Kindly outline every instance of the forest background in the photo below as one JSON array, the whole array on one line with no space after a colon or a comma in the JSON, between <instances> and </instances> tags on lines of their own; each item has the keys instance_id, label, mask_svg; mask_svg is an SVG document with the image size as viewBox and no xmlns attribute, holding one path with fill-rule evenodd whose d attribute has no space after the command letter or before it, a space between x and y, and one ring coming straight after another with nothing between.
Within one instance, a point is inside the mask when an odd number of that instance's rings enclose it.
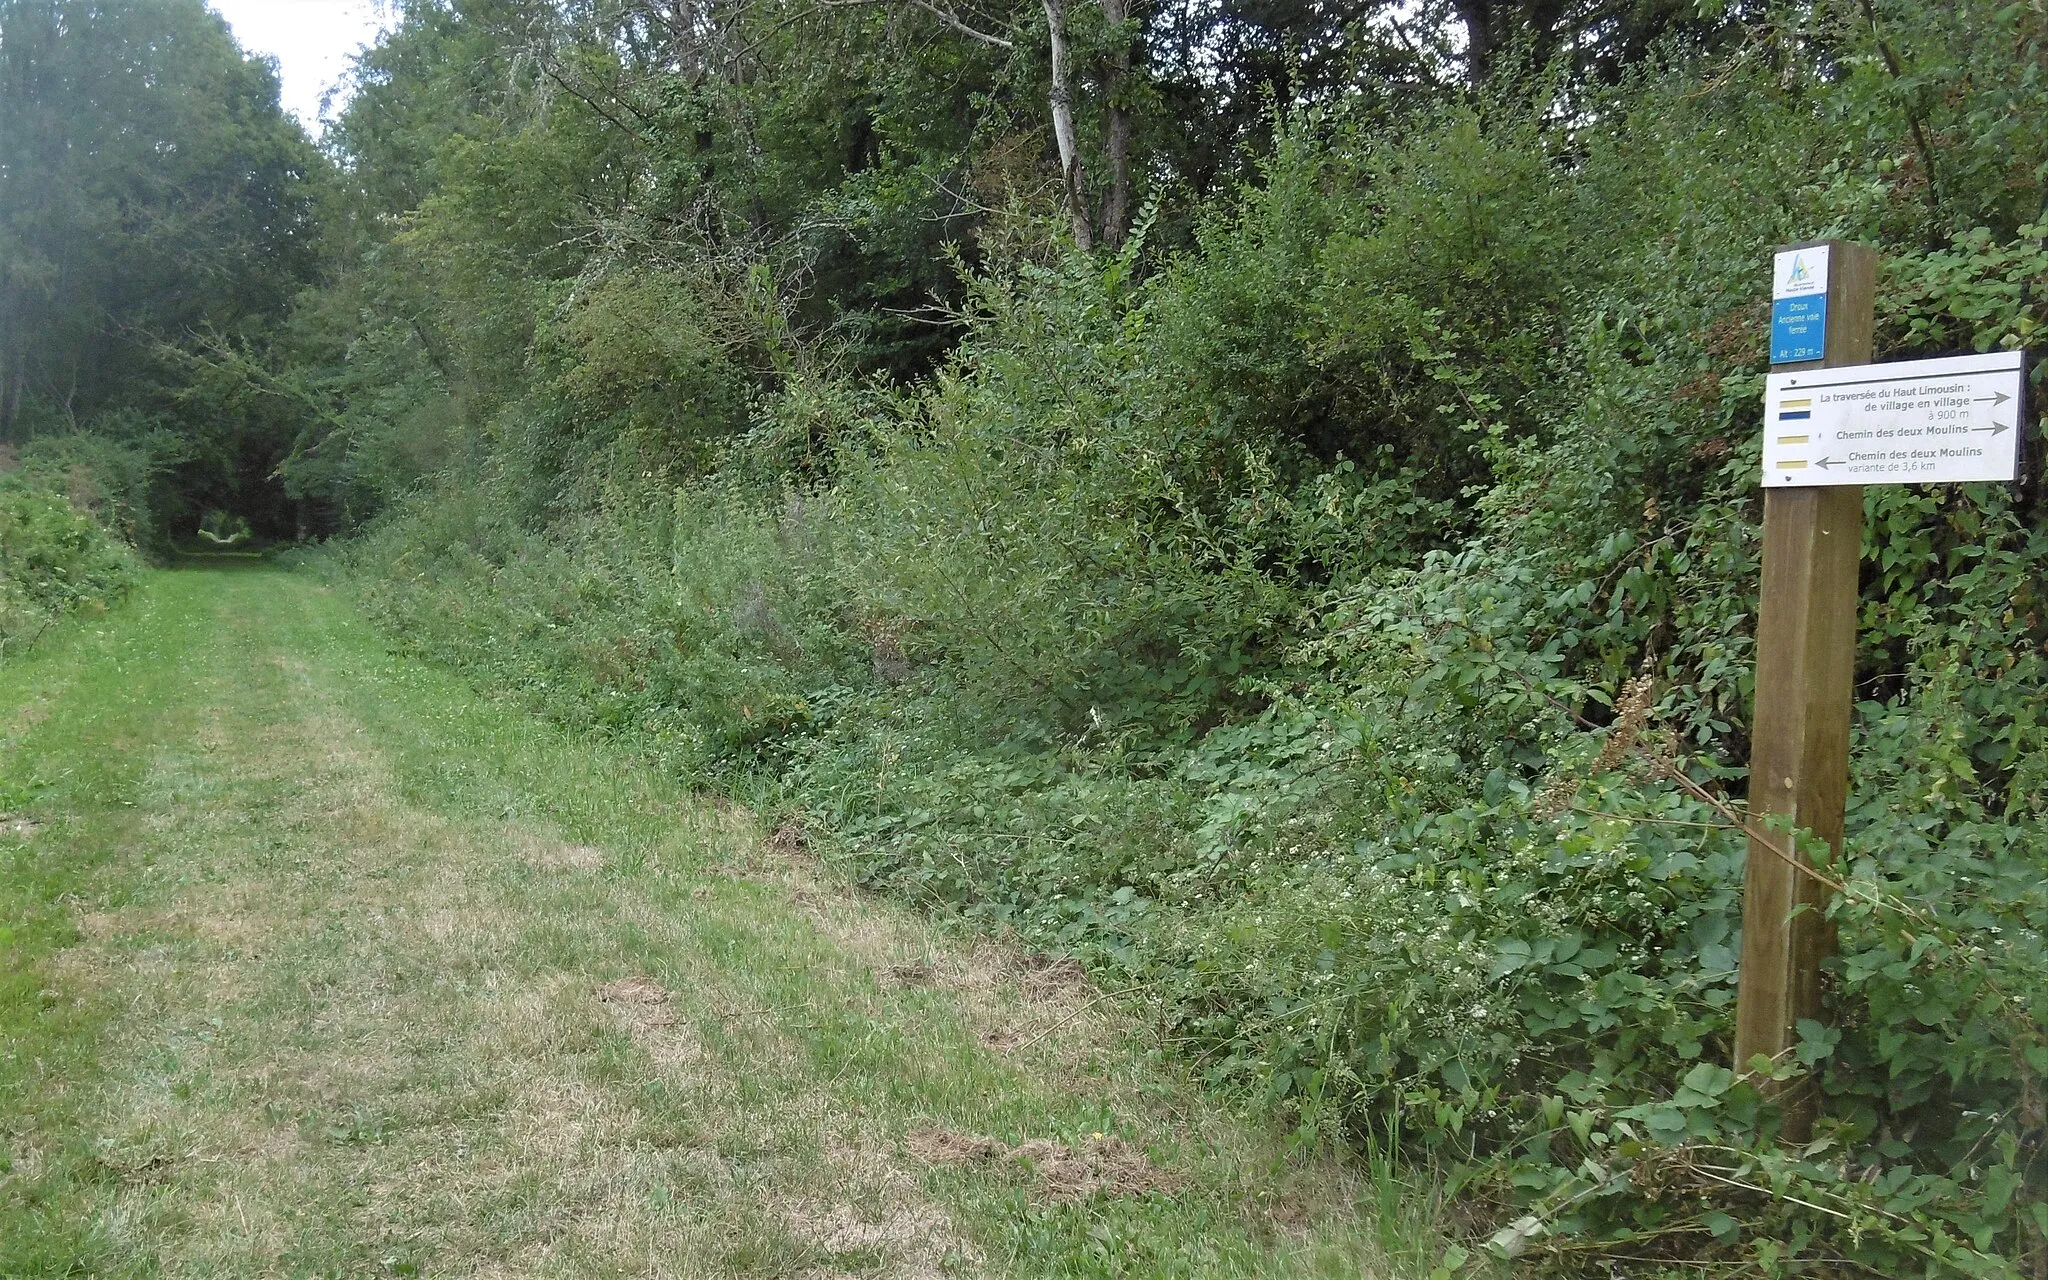
<instances>
[{"instance_id":1,"label":"forest background","mask_svg":"<svg viewBox=\"0 0 2048 1280\"><path fill-rule=\"evenodd\" d=\"M325 560L401 644L770 812L870 886L1082 958L1217 1090L1281 1118L1305 1145L1369 1153L1450 1194L1451 1272L1491 1254L1586 1273L2047 1274L2048 541L2036 440L2020 485L1869 490L1850 809L1825 1023L1802 1024L1798 1061L1826 1090L1815 1140L1781 1147L1774 1110L1730 1066L1759 513L1758 442L1771 247L1830 234L1880 246L1879 351L1886 358L2025 346L2048 317L2048 14L2039 0L1614 0L971 0L407 0L317 144L278 111L276 76L195 0L0 0L0 643L24 644L63 611L115 601L138 561L194 534L328 543Z\"/></svg>"}]
</instances>

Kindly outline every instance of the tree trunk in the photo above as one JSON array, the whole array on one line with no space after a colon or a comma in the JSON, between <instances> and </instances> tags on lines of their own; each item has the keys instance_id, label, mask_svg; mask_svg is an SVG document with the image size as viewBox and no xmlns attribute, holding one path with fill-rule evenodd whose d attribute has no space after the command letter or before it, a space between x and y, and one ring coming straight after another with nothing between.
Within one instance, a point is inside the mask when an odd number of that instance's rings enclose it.
<instances>
[{"instance_id":1,"label":"tree trunk","mask_svg":"<svg viewBox=\"0 0 2048 1280\"><path fill-rule=\"evenodd\" d=\"M1116 33L1116 50L1107 79L1108 118L1107 151L1111 179L1099 224L1104 245L1113 251L1121 248L1130 228L1132 186L1130 156L1133 127L1132 115L1125 100L1133 64L1132 46L1122 28L1129 17L1129 0L1100 0L1103 15Z\"/></svg>"},{"instance_id":2,"label":"tree trunk","mask_svg":"<svg viewBox=\"0 0 2048 1280\"><path fill-rule=\"evenodd\" d=\"M15 374L15 363L11 340L11 328L8 322L8 302L4 290L0 290L0 442L11 441L15 411L12 392Z\"/></svg>"},{"instance_id":3,"label":"tree trunk","mask_svg":"<svg viewBox=\"0 0 2048 1280\"><path fill-rule=\"evenodd\" d=\"M1042 0L1047 19L1051 52L1051 112L1062 172L1063 195L1071 220L1076 243L1085 251L1093 249L1093 235L1085 199L1084 174L1074 117L1070 78L1071 55L1066 26L1066 0Z\"/></svg>"},{"instance_id":4,"label":"tree trunk","mask_svg":"<svg viewBox=\"0 0 2048 1280\"><path fill-rule=\"evenodd\" d=\"M0 442L14 442L16 421L21 411L26 379L26 342L15 319L22 309L17 305L15 290L0 286Z\"/></svg>"},{"instance_id":5,"label":"tree trunk","mask_svg":"<svg viewBox=\"0 0 2048 1280\"><path fill-rule=\"evenodd\" d=\"M1476 88L1483 84L1491 70L1495 49L1493 23L1495 7L1491 0L1454 0L1454 6L1465 28L1467 40L1467 60L1470 83Z\"/></svg>"}]
</instances>

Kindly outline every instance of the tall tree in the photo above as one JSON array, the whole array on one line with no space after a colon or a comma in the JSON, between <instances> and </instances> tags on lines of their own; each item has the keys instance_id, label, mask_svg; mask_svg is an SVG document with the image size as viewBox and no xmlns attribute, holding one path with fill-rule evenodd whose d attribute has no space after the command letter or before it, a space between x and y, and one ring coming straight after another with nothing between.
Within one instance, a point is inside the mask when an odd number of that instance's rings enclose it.
<instances>
[{"instance_id":1,"label":"tall tree","mask_svg":"<svg viewBox=\"0 0 2048 1280\"><path fill-rule=\"evenodd\" d=\"M243 55L222 21L196 0L0 0L0 438L14 437L30 410L75 427L104 409L163 390L157 347L203 330L227 331L279 316L317 265L317 247L307 175L321 160L297 126L279 110L277 78L268 63Z\"/></svg>"}]
</instances>

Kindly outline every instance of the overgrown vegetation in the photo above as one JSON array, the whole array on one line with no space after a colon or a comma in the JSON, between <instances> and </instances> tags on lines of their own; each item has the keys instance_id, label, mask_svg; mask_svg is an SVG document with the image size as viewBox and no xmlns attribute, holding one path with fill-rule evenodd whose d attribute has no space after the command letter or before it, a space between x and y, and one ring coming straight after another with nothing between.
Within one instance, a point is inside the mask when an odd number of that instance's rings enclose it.
<instances>
[{"instance_id":1,"label":"overgrown vegetation","mask_svg":"<svg viewBox=\"0 0 2048 1280\"><path fill-rule=\"evenodd\" d=\"M32 643L56 620L77 610L101 611L125 595L134 582L138 559L127 537L127 509L121 493L124 457L93 436L45 438L32 444L0 478L0 662Z\"/></svg>"},{"instance_id":2,"label":"overgrown vegetation","mask_svg":"<svg viewBox=\"0 0 2048 1280\"><path fill-rule=\"evenodd\" d=\"M1445 1170L1468 1213L1470 1245L1560 1271L2039 1274L2048 1261L2043 1144L2048 645L2038 458L2024 484L1869 492L1850 813L1825 1024L1804 1027L1798 1058L1827 1093L1816 1140L1782 1147L1775 1113L1731 1063L1757 547L1765 260L1777 243L1834 234L1881 247L1880 351L1892 358L2037 342L2048 270L2043 13L2030 4L1634 12L1620 27L1507 5L1277 17L1224 5L1195 36L1181 10L788 6L678 28L664 5L411 4L335 130L337 249L285 324L203 362L206 379L300 430L279 483L350 541L344 564L391 634L571 723L616 733L674 769L788 812L875 887L1080 955L1156 1015L1212 1084L1285 1116L1304 1144L1398 1148ZM1063 39L1076 139L1044 107Z\"/></svg>"}]
</instances>

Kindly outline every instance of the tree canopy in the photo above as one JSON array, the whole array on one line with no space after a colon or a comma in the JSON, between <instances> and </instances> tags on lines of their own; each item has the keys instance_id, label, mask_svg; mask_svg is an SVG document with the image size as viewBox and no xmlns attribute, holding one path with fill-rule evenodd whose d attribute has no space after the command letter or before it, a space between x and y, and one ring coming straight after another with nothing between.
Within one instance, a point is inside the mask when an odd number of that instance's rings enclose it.
<instances>
[{"instance_id":1,"label":"tree canopy","mask_svg":"<svg viewBox=\"0 0 2048 1280\"><path fill-rule=\"evenodd\" d=\"M263 341L322 268L316 187L324 161L296 124L279 111L276 73L266 62L243 55L221 20L196 0L8 0L0 6L0 438L19 444L36 436L94 426L135 441L160 428L161 465L177 470L180 499L261 502L265 475L279 458L279 425L240 417L228 406L192 402L188 362L207 348Z\"/></svg>"}]
</instances>

